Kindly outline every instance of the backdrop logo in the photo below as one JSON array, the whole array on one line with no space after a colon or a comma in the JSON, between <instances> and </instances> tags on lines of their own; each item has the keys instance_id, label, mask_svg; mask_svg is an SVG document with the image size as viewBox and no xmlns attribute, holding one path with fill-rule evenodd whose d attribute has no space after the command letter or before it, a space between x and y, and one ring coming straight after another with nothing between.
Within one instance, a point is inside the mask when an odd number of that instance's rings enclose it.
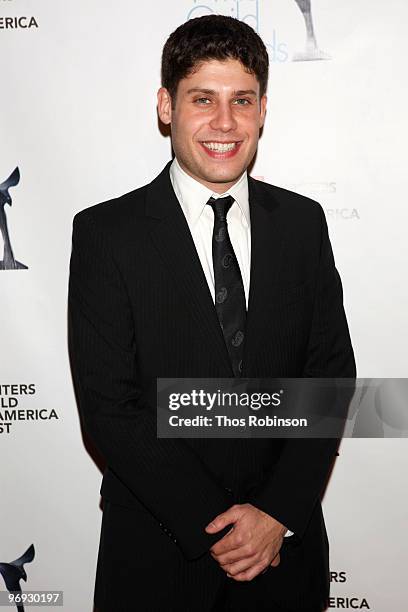
<instances>
[{"instance_id":1,"label":"backdrop logo","mask_svg":"<svg viewBox=\"0 0 408 612\"><path fill-rule=\"evenodd\" d=\"M371 610L371 608L366 597L358 596L351 596L329 596L328 600L326 603L329 609L338 609L342 610L346 609L355 610ZM330 571L330 583L339 584L347 583L349 579L346 571L335 572L337 571Z\"/></svg>"},{"instance_id":2,"label":"backdrop logo","mask_svg":"<svg viewBox=\"0 0 408 612\"><path fill-rule=\"evenodd\" d=\"M360 215L357 208L325 208L325 213L329 220L353 220L360 219Z\"/></svg>"},{"instance_id":3,"label":"backdrop logo","mask_svg":"<svg viewBox=\"0 0 408 612\"><path fill-rule=\"evenodd\" d=\"M34 546L32 543L24 554L17 559L8 563L6 562L0 562L0 573L4 580L6 587L9 592L20 593L22 592L20 584L21 580L27 581L27 575L23 565L32 561L33 561L35 554ZM24 606L20 604L16 604L18 612L24 612Z\"/></svg>"},{"instance_id":4,"label":"backdrop logo","mask_svg":"<svg viewBox=\"0 0 408 612\"><path fill-rule=\"evenodd\" d=\"M187 18L188 19L210 14L221 14L239 19L245 22L258 32L259 30L259 0L208 0L203 2L199 0L193 0L194 6L189 12Z\"/></svg>"},{"instance_id":5,"label":"backdrop logo","mask_svg":"<svg viewBox=\"0 0 408 612\"><path fill-rule=\"evenodd\" d=\"M53 419L60 419L55 409L21 407L20 403L22 399L23 404L28 404L29 398L35 396L36 388L34 383L26 384L0 384L0 435L4 433L9 434L13 432L11 430L14 423L33 421L41 422Z\"/></svg>"},{"instance_id":6,"label":"backdrop logo","mask_svg":"<svg viewBox=\"0 0 408 612\"><path fill-rule=\"evenodd\" d=\"M295 191L307 196L315 196L318 194L333 194L337 192L337 185L335 181L299 181L295 183L286 183L282 184L282 187L289 190Z\"/></svg>"},{"instance_id":7,"label":"backdrop logo","mask_svg":"<svg viewBox=\"0 0 408 612\"><path fill-rule=\"evenodd\" d=\"M337 185L335 181L302 181L304 182L290 183L285 183L281 185L284 188L308 197L316 198L323 194L324 195L329 195L337 193ZM337 221L360 220L360 211L356 208L350 208L344 207L340 208L324 207L325 214L328 220L333 221ZM265 182L266 180L265 176L259 175L250 175L254 178Z\"/></svg>"},{"instance_id":8,"label":"backdrop logo","mask_svg":"<svg viewBox=\"0 0 408 612\"><path fill-rule=\"evenodd\" d=\"M194 5L187 14L187 19L198 17L210 14L221 14L239 19L244 22L248 23L256 32L260 33L260 15L259 6L260 0L193 0ZM295 2L302 14L306 31L306 40L304 49L293 54L292 61L309 61L331 59L329 55L320 50L317 43L313 21L311 0L287 0L288 4ZM274 28L271 34L262 37L268 50L269 57L272 62L286 62L289 58L288 45L284 42L280 41L277 33Z\"/></svg>"},{"instance_id":9,"label":"backdrop logo","mask_svg":"<svg viewBox=\"0 0 408 612\"><path fill-rule=\"evenodd\" d=\"M0 17L0 29L26 29L37 28L39 27L35 17L19 16L20 17L14 16L15 17L9 16L11 17Z\"/></svg>"},{"instance_id":10,"label":"backdrop logo","mask_svg":"<svg viewBox=\"0 0 408 612\"><path fill-rule=\"evenodd\" d=\"M195 6L188 12L187 19L198 17L211 14L220 14L236 18L250 25L255 31L259 33L260 20L259 5L259 0L208 0L203 2L200 0L192 0ZM272 36L269 40L264 40L271 61L276 62L283 62L287 61L289 56L286 43L280 42L276 31L272 29Z\"/></svg>"},{"instance_id":11,"label":"backdrop logo","mask_svg":"<svg viewBox=\"0 0 408 612\"><path fill-rule=\"evenodd\" d=\"M310 61L331 59L329 55L320 50L317 44L313 22L311 3L311 0L295 0L295 1L301 12L304 19L306 31L306 42L304 50L294 54L293 61Z\"/></svg>"},{"instance_id":12,"label":"backdrop logo","mask_svg":"<svg viewBox=\"0 0 408 612\"><path fill-rule=\"evenodd\" d=\"M3 261L0 260L0 270L6 270L27 269L27 266L16 260L14 257L7 225L7 221L5 207L6 204L12 205L12 200L9 191L10 188L15 186L19 183L20 175L18 167L17 166L10 176L4 182L0 184L0 229L4 243L4 248Z\"/></svg>"}]
</instances>

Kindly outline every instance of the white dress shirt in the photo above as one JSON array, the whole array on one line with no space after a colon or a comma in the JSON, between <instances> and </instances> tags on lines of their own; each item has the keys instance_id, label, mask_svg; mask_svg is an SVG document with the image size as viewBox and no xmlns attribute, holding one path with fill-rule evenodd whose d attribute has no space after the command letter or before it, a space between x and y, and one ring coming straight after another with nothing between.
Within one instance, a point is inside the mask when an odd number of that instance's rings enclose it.
<instances>
[{"instance_id":1,"label":"white dress shirt","mask_svg":"<svg viewBox=\"0 0 408 612\"><path fill-rule=\"evenodd\" d=\"M250 231L250 222L247 174L246 170L239 179L229 190L222 194L216 193L186 173L179 164L175 157L170 167L170 177L172 185L187 221L214 303L215 301L215 286L212 253L212 241L214 222L214 214L211 206L206 204L211 197L216 199L230 194L235 200L227 214L228 230L231 241L241 272L244 288L247 310L248 304L250 273L250 252L251 248Z\"/></svg>"},{"instance_id":2,"label":"white dress shirt","mask_svg":"<svg viewBox=\"0 0 408 612\"><path fill-rule=\"evenodd\" d=\"M212 253L212 241L214 222L214 214L212 208L207 203L210 197L217 198L229 195L233 197L234 201L227 214L228 230L231 241L241 272L244 288L247 311L248 303L250 276L251 244L249 199L248 190L248 179L246 170L232 187L222 194L216 193L192 177L183 170L175 157L170 167L170 177L172 185L189 227L214 303L215 303L215 286ZM294 534L288 530L284 537Z\"/></svg>"}]
</instances>

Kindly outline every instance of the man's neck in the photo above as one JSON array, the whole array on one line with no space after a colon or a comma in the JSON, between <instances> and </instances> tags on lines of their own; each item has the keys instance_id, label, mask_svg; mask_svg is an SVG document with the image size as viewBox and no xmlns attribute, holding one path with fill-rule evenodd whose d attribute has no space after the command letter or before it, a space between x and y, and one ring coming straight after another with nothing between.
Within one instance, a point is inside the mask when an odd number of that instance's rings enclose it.
<instances>
[{"instance_id":1,"label":"man's neck","mask_svg":"<svg viewBox=\"0 0 408 612\"><path fill-rule=\"evenodd\" d=\"M195 176L181 163L176 156L176 160L180 168L194 180L198 182L206 187L213 192L219 194L225 193L230 189L241 179L242 175L246 170L242 173L235 179L229 182L212 183L204 180L199 177Z\"/></svg>"}]
</instances>

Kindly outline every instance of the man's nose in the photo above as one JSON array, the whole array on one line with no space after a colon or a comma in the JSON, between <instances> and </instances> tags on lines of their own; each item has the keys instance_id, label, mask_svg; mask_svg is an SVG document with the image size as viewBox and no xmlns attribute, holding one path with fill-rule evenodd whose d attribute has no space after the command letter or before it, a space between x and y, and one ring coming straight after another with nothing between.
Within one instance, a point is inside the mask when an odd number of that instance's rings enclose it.
<instances>
[{"instance_id":1,"label":"man's nose","mask_svg":"<svg viewBox=\"0 0 408 612\"><path fill-rule=\"evenodd\" d=\"M219 104L210 122L210 127L214 130L219 130L225 132L236 129L237 125L236 119L234 117L233 109L229 103Z\"/></svg>"}]
</instances>

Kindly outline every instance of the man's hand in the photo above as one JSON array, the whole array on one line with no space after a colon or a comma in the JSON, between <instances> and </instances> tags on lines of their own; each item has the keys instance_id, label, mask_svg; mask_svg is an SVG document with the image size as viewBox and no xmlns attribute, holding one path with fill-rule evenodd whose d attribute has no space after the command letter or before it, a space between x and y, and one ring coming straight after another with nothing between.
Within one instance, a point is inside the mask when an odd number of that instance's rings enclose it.
<instances>
[{"instance_id":1,"label":"man's hand","mask_svg":"<svg viewBox=\"0 0 408 612\"><path fill-rule=\"evenodd\" d=\"M210 534L216 533L232 523L232 528L224 537L211 547L210 552L212 556L227 573L231 577L238 581L249 581L265 570L269 565L276 566L280 563L279 553L287 528L271 516L262 511L249 503L235 504L225 512L217 516L205 529Z\"/></svg>"}]
</instances>

